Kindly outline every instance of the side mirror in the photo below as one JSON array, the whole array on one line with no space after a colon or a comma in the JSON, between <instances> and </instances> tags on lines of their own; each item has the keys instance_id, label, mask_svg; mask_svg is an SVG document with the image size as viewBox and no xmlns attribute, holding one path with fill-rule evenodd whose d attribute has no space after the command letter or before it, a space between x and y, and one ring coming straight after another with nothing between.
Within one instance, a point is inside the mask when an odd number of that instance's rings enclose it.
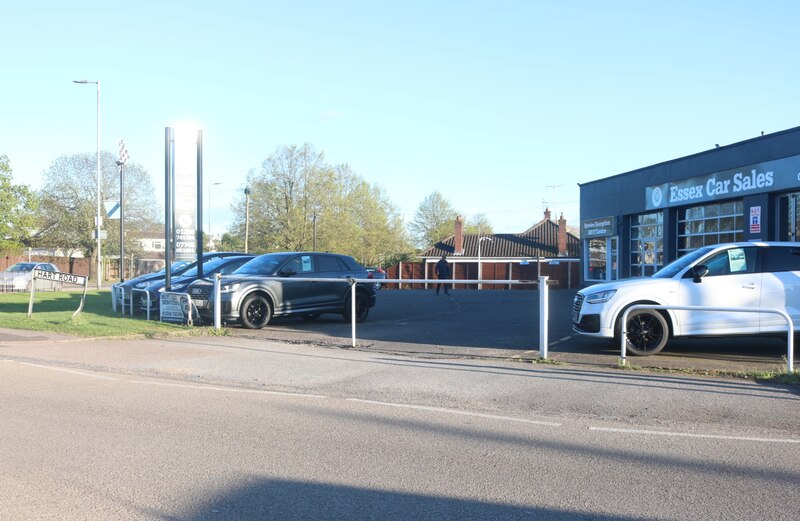
<instances>
[{"instance_id":1,"label":"side mirror","mask_svg":"<svg viewBox=\"0 0 800 521\"><path fill-rule=\"evenodd\" d=\"M699 264L692 268L692 272L693 282L697 283L701 283L702 281L701 279L707 274L709 270L707 266L703 264Z\"/></svg>"},{"instance_id":2,"label":"side mirror","mask_svg":"<svg viewBox=\"0 0 800 521\"><path fill-rule=\"evenodd\" d=\"M284 277L290 277L296 275L297 272L293 270L289 269L290 270L283 270L279 272L279 276Z\"/></svg>"}]
</instances>

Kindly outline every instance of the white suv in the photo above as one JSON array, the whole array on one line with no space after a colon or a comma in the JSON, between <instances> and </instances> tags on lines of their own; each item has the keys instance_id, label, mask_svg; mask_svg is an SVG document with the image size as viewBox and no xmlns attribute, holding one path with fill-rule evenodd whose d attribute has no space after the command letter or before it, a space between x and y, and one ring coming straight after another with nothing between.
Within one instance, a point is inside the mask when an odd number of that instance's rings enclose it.
<instances>
[{"instance_id":1,"label":"white suv","mask_svg":"<svg viewBox=\"0 0 800 521\"><path fill-rule=\"evenodd\" d=\"M573 329L578 333L590 336L619 339L621 318L625 309L635 304L650 304L668 306L695 306L764 309L778 309L789 313L797 330L800 323L800 243L776 242L740 242L701 247L672 262L648 278L635 278L594 285L580 290L574 299L573 314ZM631 312L626 327L628 348L633 354L648 355L661 351L671 336L752 334L786 332L786 320L774 313L703 311L654 310L644 309Z\"/></svg>"}]
</instances>

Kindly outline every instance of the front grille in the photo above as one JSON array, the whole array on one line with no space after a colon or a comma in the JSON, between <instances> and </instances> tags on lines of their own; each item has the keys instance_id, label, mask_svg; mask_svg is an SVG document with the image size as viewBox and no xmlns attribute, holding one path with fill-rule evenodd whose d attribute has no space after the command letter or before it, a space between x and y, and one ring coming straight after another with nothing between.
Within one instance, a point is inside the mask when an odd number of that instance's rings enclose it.
<instances>
[{"instance_id":1,"label":"front grille","mask_svg":"<svg viewBox=\"0 0 800 521\"><path fill-rule=\"evenodd\" d=\"M209 300L213 287L211 286L200 286L196 287L192 287L189 292L190 297L194 300Z\"/></svg>"},{"instance_id":2,"label":"front grille","mask_svg":"<svg viewBox=\"0 0 800 521\"><path fill-rule=\"evenodd\" d=\"M577 293L574 299L574 301L573 310L575 314L579 314L581 310L584 299L585 298L583 294L579 293Z\"/></svg>"}]
</instances>

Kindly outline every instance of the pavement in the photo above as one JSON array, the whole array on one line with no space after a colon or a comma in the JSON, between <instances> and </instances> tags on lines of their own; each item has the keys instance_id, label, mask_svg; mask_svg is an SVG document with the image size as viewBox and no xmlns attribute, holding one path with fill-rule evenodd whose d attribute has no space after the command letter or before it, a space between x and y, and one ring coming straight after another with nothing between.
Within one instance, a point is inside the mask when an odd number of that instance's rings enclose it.
<instances>
[{"instance_id":1,"label":"pavement","mask_svg":"<svg viewBox=\"0 0 800 521\"><path fill-rule=\"evenodd\" d=\"M207 372L207 376L222 371L220 357L238 366L247 352L256 346L259 351L273 349L301 354L305 352L319 354L319 348L422 358L504 361L532 361L539 358L539 352L501 349L403 343L380 341L358 342L356 349L349 346L349 339L335 338L323 335L295 337L290 329L272 335L231 327L227 336L173 336L165 338L86 338L49 332L0 329L0 358L30 362L53 363L111 371L153 371L157 373L181 360L189 360L199 373ZM691 339L679 339L670 344L670 349L652 357L628 357L629 365L639 368L653 368L711 374L786 370L786 341L777 338L758 341L767 343L754 352L740 353L735 344L748 345L748 338L727 339L719 344L724 349L715 355L713 349L693 350ZM619 351L615 345L603 343L601 348L586 353L569 348L569 338L550 340L548 360L576 368L597 369L612 369L618 367ZM215 361L207 367L195 361L209 357ZM245 365L242 377L247 378Z\"/></svg>"}]
</instances>

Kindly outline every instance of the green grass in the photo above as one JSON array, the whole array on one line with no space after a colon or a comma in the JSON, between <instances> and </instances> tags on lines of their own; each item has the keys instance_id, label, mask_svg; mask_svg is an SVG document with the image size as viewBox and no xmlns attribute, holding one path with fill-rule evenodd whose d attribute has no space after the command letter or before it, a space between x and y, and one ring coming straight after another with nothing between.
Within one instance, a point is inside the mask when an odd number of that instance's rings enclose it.
<instances>
[{"instance_id":1,"label":"green grass","mask_svg":"<svg viewBox=\"0 0 800 521\"><path fill-rule=\"evenodd\" d=\"M749 379L760 382L800 386L800 371L796 370L790 373L785 369L753 371L745 371L707 370L702 369L684 368L642 367L629 364L623 365L618 365L617 368L625 370L668 373L698 375L717 377Z\"/></svg>"},{"instance_id":2,"label":"green grass","mask_svg":"<svg viewBox=\"0 0 800 521\"><path fill-rule=\"evenodd\" d=\"M83 310L73 319L72 314L78 309L82 293L78 291L44 292L37 292L35 296L32 317L27 317L30 293L0 293L0 327L12 329L55 332L87 337L111 337L135 335L150 336L164 336L180 334L193 335L209 334L209 327L191 327L160 322L156 320L147 321L143 315L131 317L112 310L110 291L87 291Z\"/></svg>"}]
</instances>

